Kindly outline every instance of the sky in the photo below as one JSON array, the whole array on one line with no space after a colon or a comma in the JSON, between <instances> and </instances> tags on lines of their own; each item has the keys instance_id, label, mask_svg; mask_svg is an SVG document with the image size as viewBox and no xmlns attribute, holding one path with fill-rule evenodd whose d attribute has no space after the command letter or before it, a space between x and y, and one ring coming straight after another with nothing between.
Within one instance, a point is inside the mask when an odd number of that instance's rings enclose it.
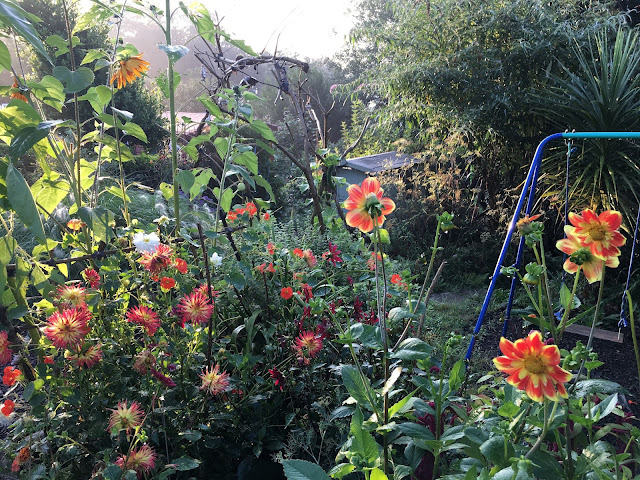
<instances>
[{"instance_id":1,"label":"sky","mask_svg":"<svg viewBox=\"0 0 640 480\"><path fill-rule=\"evenodd\" d=\"M220 17L224 17L222 27L237 38L244 39L255 51L261 51L265 46L267 51L273 52L277 41L279 50L283 49L290 53L295 53L303 57L317 58L331 56L341 48L353 23L353 17L348 13L349 1L345 0L226 0L221 2L203 1L210 11L217 11Z\"/></svg>"}]
</instances>

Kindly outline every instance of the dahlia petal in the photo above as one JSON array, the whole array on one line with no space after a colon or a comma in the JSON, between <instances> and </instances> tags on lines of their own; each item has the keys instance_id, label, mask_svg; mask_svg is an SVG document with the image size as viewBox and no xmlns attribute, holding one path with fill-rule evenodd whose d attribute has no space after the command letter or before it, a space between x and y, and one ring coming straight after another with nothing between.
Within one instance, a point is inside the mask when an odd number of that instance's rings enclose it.
<instances>
[{"instance_id":1,"label":"dahlia petal","mask_svg":"<svg viewBox=\"0 0 640 480\"><path fill-rule=\"evenodd\" d=\"M543 381L542 386L542 391L544 396L550 400L554 401L558 401L558 396L556 392L554 384L550 380L546 379L545 380L547 381Z\"/></svg>"},{"instance_id":2,"label":"dahlia petal","mask_svg":"<svg viewBox=\"0 0 640 480\"><path fill-rule=\"evenodd\" d=\"M380 189L380 185L377 179L372 177L367 177L362 183L362 193L366 196L370 193L376 193Z\"/></svg>"},{"instance_id":3,"label":"dahlia petal","mask_svg":"<svg viewBox=\"0 0 640 480\"><path fill-rule=\"evenodd\" d=\"M575 274L578 270L578 265L574 263L568 258L567 258L564 263L563 265L563 269L568 273Z\"/></svg>"},{"instance_id":4,"label":"dahlia petal","mask_svg":"<svg viewBox=\"0 0 640 480\"><path fill-rule=\"evenodd\" d=\"M559 364L560 360L561 360L559 348L555 345L544 345L541 350L540 356L544 358L544 362L550 365L555 365Z\"/></svg>"},{"instance_id":5,"label":"dahlia petal","mask_svg":"<svg viewBox=\"0 0 640 480\"><path fill-rule=\"evenodd\" d=\"M573 375L569 372L556 365L549 369L548 375L557 383L562 384L568 382L572 379Z\"/></svg>"},{"instance_id":6,"label":"dahlia petal","mask_svg":"<svg viewBox=\"0 0 640 480\"><path fill-rule=\"evenodd\" d=\"M500 340L499 347L502 352L506 357L513 358L522 359L522 356L515 347L514 343L503 337Z\"/></svg>"},{"instance_id":7,"label":"dahlia petal","mask_svg":"<svg viewBox=\"0 0 640 480\"><path fill-rule=\"evenodd\" d=\"M556 248L566 254L571 255L581 247L579 243L578 244L574 243L571 239L567 238L566 239L558 240L556 243Z\"/></svg>"},{"instance_id":8,"label":"dahlia petal","mask_svg":"<svg viewBox=\"0 0 640 480\"><path fill-rule=\"evenodd\" d=\"M599 219L595 212L593 210L587 209L581 213L581 217L584 223L588 224L595 223L599 223Z\"/></svg>"},{"instance_id":9,"label":"dahlia petal","mask_svg":"<svg viewBox=\"0 0 640 480\"><path fill-rule=\"evenodd\" d=\"M583 217L580 215L573 213L574 212L569 212L569 222L575 227L580 227L585 223Z\"/></svg>"},{"instance_id":10,"label":"dahlia petal","mask_svg":"<svg viewBox=\"0 0 640 480\"><path fill-rule=\"evenodd\" d=\"M619 258L618 256L614 256L612 257L608 257L606 260L606 266L612 268L617 268L619 265Z\"/></svg>"},{"instance_id":11,"label":"dahlia petal","mask_svg":"<svg viewBox=\"0 0 640 480\"><path fill-rule=\"evenodd\" d=\"M625 245L626 241L626 237L623 235L618 231L614 231L612 234L612 237L610 241L612 245L619 247Z\"/></svg>"},{"instance_id":12,"label":"dahlia petal","mask_svg":"<svg viewBox=\"0 0 640 480\"><path fill-rule=\"evenodd\" d=\"M382 212L384 215L388 215L394 211L396 206L394 202L394 201L387 197L385 197L380 199L380 201L382 205Z\"/></svg>"},{"instance_id":13,"label":"dahlia petal","mask_svg":"<svg viewBox=\"0 0 640 480\"><path fill-rule=\"evenodd\" d=\"M587 262L582 265L582 270L585 276L589 283L593 283L601 279L602 271L602 260L596 259L591 262Z\"/></svg>"},{"instance_id":14,"label":"dahlia petal","mask_svg":"<svg viewBox=\"0 0 640 480\"><path fill-rule=\"evenodd\" d=\"M360 207L360 203L364 201L366 197L363 193L359 185L353 184L348 186L347 191L349 198L345 202L345 208L349 209L358 208ZM346 207L347 202L351 202L355 206L351 207Z\"/></svg>"},{"instance_id":15,"label":"dahlia petal","mask_svg":"<svg viewBox=\"0 0 640 480\"><path fill-rule=\"evenodd\" d=\"M558 395L563 398L568 398L568 394L567 391L562 383L558 383L556 386Z\"/></svg>"},{"instance_id":16,"label":"dahlia petal","mask_svg":"<svg viewBox=\"0 0 640 480\"><path fill-rule=\"evenodd\" d=\"M544 398L541 386L538 380L536 375L532 375L526 387L525 391L528 396L534 401L538 402L542 402Z\"/></svg>"},{"instance_id":17,"label":"dahlia petal","mask_svg":"<svg viewBox=\"0 0 640 480\"><path fill-rule=\"evenodd\" d=\"M531 331L527 338L531 351L541 351L544 345L542 338L541 332L537 331Z\"/></svg>"},{"instance_id":18,"label":"dahlia petal","mask_svg":"<svg viewBox=\"0 0 640 480\"><path fill-rule=\"evenodd\" d=\"M348 212L345 218L347 225L348 225L354 228L358 228L365 232L371 231L373 228L373 222L371 218L367 213L361 210L357 209Z\"/></svg>"},{"instance_id":19,"label":"dahlia petal","mask_svg":"<svg viewBox=\"0 0 640 480\"><path fill-rule=\"evenodd\" d=\"M620 212L612 210L608 210L603 212L599 215L598 220L602 223L606 223L610 231L617 230L621 225L622 220L622 216Z\"/></svg>"}]
</instances>

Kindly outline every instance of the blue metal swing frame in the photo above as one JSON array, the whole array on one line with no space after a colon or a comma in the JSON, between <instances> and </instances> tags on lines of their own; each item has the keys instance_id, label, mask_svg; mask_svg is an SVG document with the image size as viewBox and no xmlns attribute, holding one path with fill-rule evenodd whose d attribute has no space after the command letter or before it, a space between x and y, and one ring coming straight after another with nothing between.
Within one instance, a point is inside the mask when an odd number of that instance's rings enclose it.
<instances>
[{"instance_id":1,"label":"blue metal swing frame","mask_svg":"<svg viewBox=\"0 0 640 480\"><path fill-rule=\"evenodd\" d=\"M640 139L640 132L566 132L552 134L545 138L539 143L525 181L512 219L508 226L507 233L485 296L465 358L468 363L471 359L477 336L481 328L500 274L516 225L526 200L525 215L530 215L535 199L535 195L543 153L545 148L550 142L560 139L571 141L577 139ZM511 285L509 300L505 314L505 324L503 328L503 335L506 334L513 296L516 285L515 278ZM515 266L519 266L523 254L525 239L521 238L519 243ZM631 270L631 264L630 264L627 282L627 289ZM637 216L640 221L640 208ZM634 235L634 244L632 248L636 247ZM636 223L636 235L638 229Z\"/></svg>"}]
</instances>

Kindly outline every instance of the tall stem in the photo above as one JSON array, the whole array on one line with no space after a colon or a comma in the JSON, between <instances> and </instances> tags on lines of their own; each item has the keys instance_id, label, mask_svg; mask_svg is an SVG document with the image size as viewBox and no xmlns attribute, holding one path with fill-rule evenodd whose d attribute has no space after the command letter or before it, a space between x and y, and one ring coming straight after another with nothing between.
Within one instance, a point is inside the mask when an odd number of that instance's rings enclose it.
<instances>
[{"instance_id":1,"label":"tall stem","mask_svg":"<svg viewBox=\"0 0 640 480\"><path fill-rule=\"evenodd\" d=\"M438 248L439 236L441 228L441 220L439 219L437 224L433 247L432 248L432 252L430 260L425 278L419 294L418 299L416 303L416 308L419 308L420 303L424 296L426 288L427 283L431 275L431 272L434 264L435 258ZM409 304L409 308L412 314L413 312L411 304Z\"/></svg>"},{"instance_id":2,"label":"tall stem","mask_svg":"<svg viewBox=\"0 0 640 480\"><path fill-rule=\"evenodd\" d=\"M638 380L640 383L640 351L638 345L637 337L636 333L634 317L633 306L632 300L629 292L625 292L627 297L629 308L629 316L631 333L633 342L635 355L636 363L638 374Z\"/></svg>"},{"instance_id":3,"label":"tall stem","mask_svg":"<svg viewBox=\"0 0 640 480\"><path fill-rule=\"evenodd\" d=\"M384 355L383 359L384 365L384 382L385 386L389 377L389 350L387 333L386 314L386 301L387 291L384 258L380 252L382 278L379 277L378 252L381 251L381 240L380 229L376 221L374 221L375 243L376 287L379 323L380 325ZM388 437L386 431L383 435L383 472L387 474L389 461L388 454ZM383 402L384 425L388 424L389 420L389 403L388 392L385 391ZM380 285L381 281L383 290L381 303L380 299Z\"/></svg>"},{"instance_id":4,"label":"tall stem","mask_svg":"<svg viewBox=\"0 0 640 480\"><path fill-rule=\"evenodd\" d=\"M179 186L177 178L178 169L177 162L177 145L175 101L173 59L168 55L168 79L169 97L170 119L171 154L172 166L173 189L174 205L174 213L176 220L176 234L180 231L179 192ZM165 13L166 22L165 29L165 39L167 47L171 45L171 0L166 0Z\"/></svg>"},{"instance_id":5,"label":"tall stem","mask_svg":"<svg viewBox=\"0 0 640 480\"><path fill-rule=\"evenodd\" d=\"M577 288L580 274L581 266L578 266L578 270L576 272L569 302L567 306L564 311L562 319L560 325L560 329L556 343L559 343L566 327L566 323L569 317L569 315L572 309L573 301Z\"/></svg>"},{"instance_id":6,"label":"tall stem","mask_svg":"<svg viewBox=\"0 0 640 480\"><path fill-rule=\"evenodd\" d=\"M527 459L539 448L542 443L544 438L547 434L549 425L555 414L556 409L559 402L558 401L554 402L554 405L550 415L548 415L548 400L544 397L544 417L543 428L541 433L537 440L525 457Z\"/></svg>"},{"instance_id":7,"label":"tall stem","mask_svg":"<svg viewBox=\"0 0 640 480\"><path fill-rule=\"evenodd\" d=\"M575 382L572 387L573 389L577 383L582 372L592 345L595 330L600 311L600 307L602 300L604 288L605 275L606 269L606 260L602 260L602 273L597 301L595 308L595 311L591 328L587 343L585 356L582 361L579 369L575 377Z\"/></svg>"}]
</instances>

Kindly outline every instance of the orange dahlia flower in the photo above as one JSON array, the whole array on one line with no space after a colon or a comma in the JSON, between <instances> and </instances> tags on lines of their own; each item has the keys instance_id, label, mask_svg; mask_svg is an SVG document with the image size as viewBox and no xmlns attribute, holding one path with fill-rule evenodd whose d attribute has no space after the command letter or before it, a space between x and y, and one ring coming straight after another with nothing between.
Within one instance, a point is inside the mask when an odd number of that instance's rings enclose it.
<instances>
[{"instance_id":1,"label":"orange dahlia flower","mask_svg":"<svg viewBox=\"0 0 640 480\"><path fill-rule=\"evenodd\" d=\"M568 394L563 384L571 380L572 374L563 369L559 365L561 359L559 350L556 345L545 345L542 340L542 334L538 331L532 331L527 338L517 340L513 343L505 338L501 338L499 346L504 355L493 359L494 364L498 370L508 374L506 382L523 391L533 400L541 403L545 397L556 402L560 397L567 398Z\"/></svg>"},{"instance_id":2,"label":"orange dahlia flower","mask_svg":"<svg viewBox=\"0 0 640 480\"><path fill-rule=\"evenodd\" d=\"M118 402L116 409L108 409L113 413L111 413L107 430L114 435L123 430L128 434L134 429L141 425L144 417L144 411L141 406L137 401L132 401L129 406L126 400Z\"/></svg>"},{"instance_id":3,"label":"orange dahlia flower","mask_svg":"<svg viewBox=\"0 0 640 480\"><path fill-rule=\"evenodd\" d=\"M92 345L85 349L73 352L68 350L64 353L66 358L73 362L76 368L84 368L89 369L96 365L103 357L100 344Z\"/></svg>"},{"instance_id":4,"label":"orange dahlia flower","mask_svg":"<svg viewBox=\"0 0 640 480\"><path fill-rule=\"evenodd\" d=\"M183 297L176 308L178 314L183 322L203 325L207 323L213 314L214 306L209 301L208 297L199 291L193 291L191 294Z\"/></svg>"},{"instance_id":5,"label":"orange dahlia flower","mask_svg":"<svg viewBox=\"0 0 640 480\"><path fill-rule=\"evenodd\" d=\"M70 309L66 309L61 312L56 312L48 318L47 325L42 331L57 348L78 349L83 344L84 340L90 329L88 323L91 318L91 313L85 308L74 308Z\"/></svg>"},{"instance_id":6,"label":"orange dahlia flower","mask_svg":"<svg viewBox=\"0 0 640 480\"><path fill-rule=\"evenodd\" d=\"M142 54L139 54L119 61L119 65L116 69L110 80L110 84L113 84L117 78L117 88L119 89L134 81L137 78L142 76L142 74L148 70L150 63L142 59Z\"/></svg>"},{"instance_id":7,"label":"orange dahlia flower","mask_svg":"<svg viewBox=\"0 0 640 480\"><path fill-rule=\"evenodd\" d=\"M395 203L390 199L382 196L383 192L377 179L370 177L363 181L362 185L352 184L347 189L349 197L344 203L345 209L349 210L346 216L346 221L349 226L360 229L364 233L372 231L375 225L380 226L384 223L385 216L391 213L395 208Z\"/></svg>"},{"instance_id":8,"label":"orange dahlia flower","mask_svg":"<svg viewBox=\"0 0 640 480\"><path fill-rule=\"evenodd\" d=\"M11 92L10 97L13 98L21 100L28 103L28 98L23 94L17 79L14 79L14 84L13 82L12 86L14 90Z\"/></svg>"},{"instance_id":9,"label":"orange dahlia flower","mask_svg":"<svg viewBox=\"0 0 640 480\"><path fill-rule=\"evenodd\" d=\"M134 470L137 474L138 478L142 478L144 474L148 474L155 468L156 454L152 447L145 444L140 447L141 448L131 450L128 456L122 455L114 462L123 469L126 470Z\"/></svg>"},{"instance_id":10,"label":"orange dahlia flower","mask_svg":"<svg viewBox=\"0 0 640 480\"><path fill-rule=\"evenodd\" d=\"M573 227L573 233L580 239L583 246L588 247L595 256L603 260L611 257L620 255L619 247L625 245L626 239L618 230L621 224L622 217L620 212L611 210L604 211L600 215L596 215L592 210L587 209L579 214L569 213L569 220Z\"/></svg>"},{"instance_id":11,"label":"orange dahlia flower","mask_svg":"<svg viewBox=\"0 0 640 480\"><path fill-rule=\"evenodd\" d=\"M574 254L577 253L582 262L580 265L585 276L589 283L593 283L602 279L602 260L594 255L589 247L584 247L580 239L575 233L575 228L570 226L566 226L565 231L567 238L560 240L556 243L556 247L570 257L565 260L563 267L566 272L574 274L578 271L579 265L571 260L575 258ZM619 260L618 256L611 256L606 258L606 267L615 268L619 266Z\"/></svg>"}]
</instances>

